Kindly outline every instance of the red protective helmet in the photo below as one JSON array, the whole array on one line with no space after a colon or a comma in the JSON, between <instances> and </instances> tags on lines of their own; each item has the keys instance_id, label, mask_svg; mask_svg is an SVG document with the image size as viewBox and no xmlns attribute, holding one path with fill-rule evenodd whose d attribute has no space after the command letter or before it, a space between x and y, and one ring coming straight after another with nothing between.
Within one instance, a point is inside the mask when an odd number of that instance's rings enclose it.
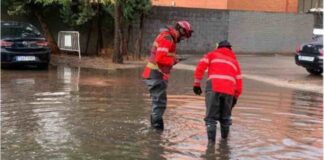
<instances>
[{"instance_id":1,"label":"red protective helmet","mask_svg":"<svg viewBox=\"0 0 324 160\"><path fill-rule=\"evenodd\" d=\"M179 31L181 36L183 36L187 38L190 38L192 33L193 33L193 31L189 22L184 20L183 21L179 21L176 23L176 27L175 28Z\"/></svg>"}]
</instances>

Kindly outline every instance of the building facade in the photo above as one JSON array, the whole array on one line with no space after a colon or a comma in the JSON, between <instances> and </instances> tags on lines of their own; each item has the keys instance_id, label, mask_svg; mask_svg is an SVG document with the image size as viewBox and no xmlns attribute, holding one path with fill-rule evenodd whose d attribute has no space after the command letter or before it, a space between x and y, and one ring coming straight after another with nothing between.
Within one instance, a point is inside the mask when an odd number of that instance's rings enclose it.
<instances>
[{"instance_id":1,"label":"building facade","mask_svg":"<svg viewBox=\"0 0 324 160\"><path fill-rule=\"evenodd\" d=\"M187 0L152 0L152 4L155 6L181 7L190 8L196 8L217 9L232 10L251 11L272 12L276 12L297 13L298 11L298 0L201 0L197 1Z\"/></svg>"},{"instance_id":2,"label":"building facade","mask_svg":"<svg viewBox=\"0 0 324 160\"><path fill-rule=\"evenodd\" d=\"M198 8L215 9L234 10L251 11L278 12L295 13L299 13L308 12L312 8L323 8L323 0L201 0L197 1L189 0L152 0L152 4L155 6L181 7L190 8Z\"/></svg>"}]
</instances>

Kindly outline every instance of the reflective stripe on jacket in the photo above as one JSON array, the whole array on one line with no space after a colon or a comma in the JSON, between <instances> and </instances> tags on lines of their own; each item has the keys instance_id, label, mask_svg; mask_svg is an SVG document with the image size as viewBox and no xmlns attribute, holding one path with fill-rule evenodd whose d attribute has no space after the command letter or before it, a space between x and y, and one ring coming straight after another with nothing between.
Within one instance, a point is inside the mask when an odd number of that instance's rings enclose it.
<instances>
[{"instance_id":1,"label":"reflective stripe on jacket","mask_svg":"<svg viewBox=\"0 0 324 160\"><path fill-rule=\"evenodd\" d=\"M175 63L176 63L176 52L175 54L176 45L175 41L173 37L175 37L175 30L172 28L168 28L168 30L166 30L160 33L156 38L153 44L148 62L143 72L142 77L146 79L162 79L168 80L170 71Z\"/></svg>"},{"instance_id":2,"label":"reflective stripe on jacket","mask_svg":"<svg viewBox=\"0 0 324 160\"><path fill-rule=\"evenodd\" d=\"M199 61L194 74L195 79L193 84L196 86L200 86L200 83L203 78L206 69L208 69L208 81L211 81L211 87L210 85L212 91L232 95L238 98L242 92L242 79L240 67L235 55L230 49L225 48L221 48L213 51L207 54Z\"/></svg>"}]
</instances>

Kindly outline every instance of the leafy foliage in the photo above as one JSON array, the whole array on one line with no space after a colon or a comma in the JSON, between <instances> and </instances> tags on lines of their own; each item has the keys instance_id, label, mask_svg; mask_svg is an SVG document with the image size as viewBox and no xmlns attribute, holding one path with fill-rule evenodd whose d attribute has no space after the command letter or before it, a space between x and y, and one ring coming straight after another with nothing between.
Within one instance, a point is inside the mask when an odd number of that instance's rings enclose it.
<instances>
[{"instance_id":1,"label":"leafy foliage","mask_svg":"<svg viewBox=\"0 0 324 160\"><path fill-rule=\"evenodd\" d=\"M27 15L35 11L41 12L45 10L50 6L53 5L62 4L67 2L70 0L4 0L2 3L5 7L6 8L9 15Z\"/></svg>"},{"instance_id":2,"label":"leafy foliage","mask_svg":"<svg viewBox=\"0 0 324 160\"><path fill-rule=\"evenodd\" d=\"M122 10L123 14L123 18L126 22L131 23L135 21L142 14L146 15L149 14L152 7L151 1L149 0L119 0L123 8ZM115 17L114 12L114 7L116 0L106 0L106 2L104 4L104 10L112 16Z\"/></svg>"},{"instance_id":3,"label":"leafy foliage","mask_svg":"<svg viewBox=\"0 0 324 160\"><path fill-rule=\"evenodd\" d=\"M46 17L51 16L51 12L54 10L58 10L60 14L60 18L64 21L63 22L71 27L76 28L76 27L85 28L92 30L91 26L97 24L99 32L98 33L102 34L101 30L101 26L104 26L105 30L109 30L113 28L112 17L119 20L116 21L121 23L114 30L120 31L128 27L129 28L135 22L145 15L149 14L152 6L151 4L151 0L2 0L2 4L1 8L7 10L9 15L32 15L36 14L41 16L43 20L40 20L42 24L46 24ZM114 10L115 12L117 2L121 5L120 11L120 15L117 19ZM118 38L118 41L123 42L123 38L128 36L121 35L121 38ZM43 30L48 30L49 33L49 27L43 27ZM120 46L113 46L116 48L120 48ZM126 34L124 32L120 32L120 34ZM107 17L107 14L112 15ZM92 25L85 25L90 24Z\"/></svg>"},{"instance_id":4,"label":"leafy foliage","mask_svg":"<svg viewBox=\"0 0 324 160\"><path fill-rule=\"evenodd\" d=\"M60 11L61 17L63 20L63 22L71 26L76 27L74 26L79 26L84 24L93 18L97 13L95 9L93 8L92 8L91 4L85 1L79 2L80 3L76 5L77 9L78 10L74 11L71 9L72 3L71 1L63 4L62 3L62 8Z\"/></svg>"},{"instance_id":5,"label":"leafy foliage","mask_svg":"<svg viewBox=\"0 0 324 160\"><path fill-rule=\"evenodd\" d=\"M5 2L1 2L6 4L4 4L7 8L7 13L10 15L20 15L29 14L31 10L32 9L27 7L33 5L33 1L29 0L23 1L25 0L5 0Z\"/></svg>"},{"instance_id":6,"label":"leafy foliage","mask_svg":"<svg viewBox=\"0 0 324 160\"><path fill-rule=\"evenodd\" d=\"M128 22L132 22L136 20L142 14L149 14L149 12L151 9L152 5L150 0L125 0L123 4L123 15L126 21Z\"/></svg>"},{"instance_id":7,"label":"leafy foliage","mask_svg":"<svg viewBox=\"0 0 324 160\"><path fill-rule=\"evenodd\" d=\"M150 0L93 0L92 1L86 0L3 0L2 5L6 6L9 15L27 15L34 11L43 11L50 7L55 5L60 7L60 14L63 22L73 27L82 25L89 21L93 18L98 14L96 9L96 5L102 5L103 9L102 11L111 15L114 17L114 6L116 1L120 2L123 8L123 20L128 23L132 23L142 14L148 14L151 8L151 4ZM76 5L77 11L72 10L73 5ZM96 3L90 3L94 1ZM73 3L77 2L77 4Z\"/></svg>"}]
</instances>

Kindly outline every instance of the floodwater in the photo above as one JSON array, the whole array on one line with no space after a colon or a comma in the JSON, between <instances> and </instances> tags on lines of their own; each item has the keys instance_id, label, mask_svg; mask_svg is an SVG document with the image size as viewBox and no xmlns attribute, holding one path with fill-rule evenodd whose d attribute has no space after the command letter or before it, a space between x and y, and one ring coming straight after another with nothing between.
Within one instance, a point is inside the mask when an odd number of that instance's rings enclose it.
<instances>
[{"instance_id":1,"label":"floodwater","mask_svg":"<svg viewBox=\"0 0 324 160\"><path fill-rule=\"evenodd\" d=\"M150 159L154 160L165 159L219 159L223 160L236 159L323 159L322 123L323 111L322 94L281 88L253 81L245 80L245 90L233 112L233 123L229 139L225 141L221 140L218 129L216 144L208 147L203 118L205 113L204 96L194 96L191 90L193 71L174 70L170 81L168 91L168 107L164 117L165 121L165 129L163 133L158 133L150 129L149 117L150 111L150 99L145 87L140 78L141 69L134 69L110 71L89 70L59 66L48 71L26 70L2 70L1 77L1 159L64 159L86 160L103 159Z\"/></svg>"}]
</instances>

